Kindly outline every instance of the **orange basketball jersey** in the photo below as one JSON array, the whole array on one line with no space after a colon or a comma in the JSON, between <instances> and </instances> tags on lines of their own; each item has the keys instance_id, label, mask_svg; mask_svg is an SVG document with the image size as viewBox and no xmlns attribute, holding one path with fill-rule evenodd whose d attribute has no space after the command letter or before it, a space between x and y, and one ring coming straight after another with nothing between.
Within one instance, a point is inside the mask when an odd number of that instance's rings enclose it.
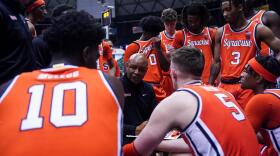
<instances>
[{"instance_id":1,"label":"orange basketball jersey","mask_svg":"<svg viewBox=\"0 0 280 156\"><path fill-rule=\"evenodd\" d=\"M166 46L167 52L170 52L174 50L173 45L172 46L174 38L176 33L176 30L173 36L169 36L165 31L161 31L163 32L160 32L160 37L163 42Z\"/></svg>"},{"instance_id":2,"label":"orange basketball jersey","mask_svg":"<svg viewBox=\"0 0 280 156\"><path fill-rule=\"evenodd\" d=\"M183 137L186 142L191 148L194 155L207 155L211 156L215 155L226 156L255 156L260 155L259 150L257 139L254 131L249 121L248 121L232 95L222 89L210 86L197 84L190 84L176 91L182 91L187 92L195 96L198 102L198 109L196 114L194 118L190 124L182 131Z\"/></svg>"},{"instance_id":3,"label":"orange basketball jersey","mask_svg":"<svg viewBox=\"0 0 280 156\"><path fill-rule=\"evenodd\" d=\"M98 156L121 155L121 124L122 112L118 102L108 82L100 71L81 67L67 66L55 69L51 69L39 70L28 73L23 73L15 78L0 98L0 156L62 156L60 155L74 156L81 155L86 156L90 156L94 155Z\"/></svg>"},{"instance_id":4,"label":"orange basketball jersey","mask_svg":"<svg viewBox=\"0 0 280 156\"><path fill-rule=\"evenodd\" d=\"M265 116L265 121L261 130L262 135L264 138L265 142L268 147L268 151L269 155L274 156L279 156L280 154L280 89L268 89L263 92L267 95L266 99L263 101L266 101L265 106L266 104L266 108L262 108L263 111L266 111L267 116Z\"/></svg>"},{"instance_id":5,"label":"orange basketball jersey","mask_svg":"<svg viewBox=\"0 0 280 156\"><path fill-rule=\"evenodd\" d=\"M263 10L259 10L261 11L257 11L259 12L253 16L250 20L250 21L254 21L258 23L263 24L262 20L263 14L267 11ZM265 56L270 55L271 55L271 50L268 45L265 44L267 43L261 42L261 54Z\"/></svg>"},{"instance_id":6,"label":"orange basketball jersey","mask_svg":"<svg viewBox=\"0 0 280 156\"><path fill-rule=\"evenodd\" d=\"M100 56L98 60L98 68L105 73L109 73L109 72L112 68L111 69L108 63L108 59L102 56ZM115 75L113 76L117 77L120 77L120 71L117 61L113 58L111 58L113 62L113 67L115 67Z\"/></svg>"},{"instance_id":7,"label":"orange basketball jersey","mask_svg":"<svg viewBox=\"0 0 280 156\"><path fill-rule=\"evenodd\" d=\"M135 53L142 53L147 57L148 61L148 69L143 80L149 83L159 84L161 82L162 78L162 74L158 58L156 49L154 49L152 44L151 40L144 41L136 40L136 41L132 43L128 46L126 51L124 55L124 62L127 62L130 56ZM163 42L161 45L161 46L163 50L163 53L166 53L166 48Z\"/></svg>"},{"instance_id":8,"label":"orange basketball jersey","mask_svg":"<svg viewBox=\"0 0 280 156\"><path fill-rule=\"evenodd\" d=\"M212 42L213 40L214 42L216 30L211 28L205 27L200 34L195 34L189 31L184 30L186 29L181 30L181 32L176 35L176 43L174 43L175 49L177 49L183 46L195 47L201 50L204 56L205 63L204 65L204 69L202 74L201 79L203 82L203 83L208 84L208 82L210 75L210 71L213 59Z\"/></svg>"},{"instance_id":9,"label":"orange basketball jersey","mask_svg":"<svg viewBox=\"0 0 280 156\"><path fill-rule=\"evenodd\" d=\"M238 78L240 77L243 70L248 61L256 55L259 49L255 41L255 33L258 23L254 22L250 22L245 28L239 31L236 31L231 28L229 24L226 24L223 28L223 33L221 41L221 47L220 51L221 59L221 78L225 79Z\"/></svg>"}]
</instances>

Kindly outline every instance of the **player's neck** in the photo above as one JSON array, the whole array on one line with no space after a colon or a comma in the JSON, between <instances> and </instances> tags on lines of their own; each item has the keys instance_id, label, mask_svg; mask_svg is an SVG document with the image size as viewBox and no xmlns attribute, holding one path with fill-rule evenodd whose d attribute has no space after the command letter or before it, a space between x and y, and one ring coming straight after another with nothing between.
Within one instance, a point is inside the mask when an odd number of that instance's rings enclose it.
<instances>
[{"instance_id":1,"label":"player's neck","mask_svg":"<svg viewBox=\"0 0 280 156\"><path fill-rule=\"evenodd\" d=\"M243 16L245 15L241 16L239 20L238 20L234 23L230 23L231 28L232 28L237 31L241 30L247 26L249 22L249 20L248 20Z\"/></svg>"},{"instance_id":2,"label":"player's neck","mask_svg":"<svg viewBox=\"0 0 280 156\"><path fill-rule=\"evenodd\" d=\"M188 29L191 33L195 34L199 34L203 31L203 27L202 26L196 29Z\"/></svg>"},{"instance_id":3,"label":"player's neck","mask_svg":"<svg viewBox=\"0 0 280 156\"><path fill-rule=\"evenodd\" d=\"M143 33L140 38L139 40L143 41L147 41L153 37L153 36L149 34Z\"/></svg>"},{"instance_id":4,"label":"player's neck","mask_svg":"<svg viewBox=\"0 0 280 156\"><path fill-rule=\"evenodd\" d=\"M174 33L175 35L175 30L169 31L165 30L166 35L170 38L173 37Z\"/></svg>"},{"instance_id":5,"label":"player's neck","mask_svg":"<svg viewBox=\"0 0 280 156\"><path fill-rule=\"evenodd\" d=\"M201 84L201 79L200 81L198 77L198 79L190 78L191 77L177 80L177 85L179 88L183 87L187 85L196 84Z\"/></svg>"},{"instance_id":6,"label":"player's neck","mask_svg":"<svg viewBox=\"0 0 280 156\"><path fill-rule=\"evenodd\" d=\"M50 66L52 66L56 64L60 64L71 65L78 66L82 66L81 60L80 62L76 57L62 57L55 55L53 55L53 57L51 61Z\"/></svg>"},{"instance_id":7,"label":"player's neck","mask_svg":"<svg viewBox=\"0 0 280 156\"><path fill-rule=\"evenodd\" d=\"M253 89L253 92L256 94L260 94L264 92L265 88L263 84L259 84L258 86Z\"/></svg>"}]
</instances>

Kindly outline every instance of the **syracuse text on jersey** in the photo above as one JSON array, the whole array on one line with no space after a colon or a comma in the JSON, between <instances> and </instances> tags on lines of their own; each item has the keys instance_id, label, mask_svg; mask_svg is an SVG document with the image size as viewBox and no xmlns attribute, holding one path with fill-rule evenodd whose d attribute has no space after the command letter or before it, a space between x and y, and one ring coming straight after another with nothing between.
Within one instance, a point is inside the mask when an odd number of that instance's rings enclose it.
<instances>
[{"instance_id":1,"label":"syracuse text on jersey","mask_svg":"<svg viewBox=\"0 0 280 156\"><path fill-rule=\"evenodd\" d=\"M246 47L250 47L252 43L252 41L250 40L229 40L225 39L224 42L224 47L240 47L238 46Z\"/></svg>"},{"instance_id":2,"label":"syracuse text on jersey","mask_svg":"<svg viewBox=\"0 0 280 156\"><path fill-rule=\"evenodd\" d=\"M187 46L192 47L203 45L209 45L209 40L199 40L195 41L189 40L188 39Z\"/></svg>"}]
</instances>

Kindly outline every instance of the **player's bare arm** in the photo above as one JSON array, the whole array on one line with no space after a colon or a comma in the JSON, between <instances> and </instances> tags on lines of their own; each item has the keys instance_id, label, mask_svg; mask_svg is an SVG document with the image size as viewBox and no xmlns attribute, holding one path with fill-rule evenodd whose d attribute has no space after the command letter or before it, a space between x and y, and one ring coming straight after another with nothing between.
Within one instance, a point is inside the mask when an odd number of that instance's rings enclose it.
<instances>
[{"instance_id":1,"label":"player's bare arm","mask_svg":"<svg viewBox=\"0 0 280 156\"><path fill-rule=\"evenodd\" d=\"M161 41L159 37L154 37L150 40L152 40L154 48L157 50L158 58L159 58L159 62L160 66L163 71L167 71L169 70L170 62L167 57L164 53L161 45L162 45Z\"/></svg>"},{"instance_id":2,"label":"player's bare arm","mask_svg":"<svg viewBox=\"0 0 280 156\"><path fill-rule=\"evenodd\" d=\"M157 151L167 152L172 153L188 153L192 152L189 150L191 150L188 144L186 144L186 142L182 139L184 138L179 138L181 139L168 140L164 140L160 143L156 149L157 149Z\"/></svg>"},{"instance_id":3,"label":"player's bare arm","mask_svg":"<svg viewBox=\"0 0 280 156\"><path fill-rule=\"evenodd\" d=\"M266 43L276 54L276 57L279 62L280 60L280 55L279 57L280 47L280 39L276 37L272 31L267 27L263 25L258 25L257 28L256 39L259 46L261 41L262 41Z\"/></svg>"},{"instance_id":4,"label":"player's bare arm","mask_svg":"<svg viewBox=\"0 0 280 156\"><path fill-rule=\"evenodd\" d=\"M223 27L222 27L218 29L215 37L214 55L214 58L213 63L211 67L210 75L209 80L209 84L214 85L214 82L218 75L220 71L221 67L220 53L221 41L223 31Z\"/></svg>"},{"instance_id":5,"label":"player's bare arm","mask_svg":"<svg viewBox=\"0 0 280 156\"><path fill-rule=\"evenodd\" d=\"M280 38L280 17L275 11L269 10L271 11L266 11L263 16L262 19L263 24L269 27L275 35L276 36L279 38Z\"/></svg>"}]
</instances>

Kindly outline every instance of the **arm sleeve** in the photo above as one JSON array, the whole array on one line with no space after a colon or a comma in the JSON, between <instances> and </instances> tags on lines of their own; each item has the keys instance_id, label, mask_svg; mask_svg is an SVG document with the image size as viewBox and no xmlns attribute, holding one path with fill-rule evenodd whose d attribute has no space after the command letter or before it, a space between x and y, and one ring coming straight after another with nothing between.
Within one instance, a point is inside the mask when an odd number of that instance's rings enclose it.
<instances>
[{"instance_id":1,"label":"arm sleeve","mask_svg":"<svg viewBox=\"0 0 280 156\"><path fill-rule=\"evenodd\" d=\"M265 121L267 117L269 114L270 110L270 106L272 106L267 102L271 101L269 99L269 95L265 94L259 94L250 99L246 106L245 111L245 113L247 117L251 123L256 133L257 132L258 132L261 127Z\"/></svg>"},{"instance_id":2,"label":"arm sleeve","mask_svg":"<svg viewBox=\"0 0 280 156\"><path fill-rule=\"evenodd\" d=\"M136 43L132 43L129 45L128 46L125 51L124 56L124 63L126 63L129 59L132 54L133 56L133 54L138 52L139 48L139 47Z\"/></svg>"},{"instance_id":3,"label":"arm sleeve","mask_svg":"<svg viewBox=\"0 0 280 156\"><path fill-rule=\"evenodd\" d=\"M123 150L124 156L141 156L137 151L135 148L134 143L132 143L125 145L123 148Z\"/></svg>"},{"instance_id":4,"label":"arm sleeve","mask_svg":"<svg viewBox=\"0 0 280 156\"><path fill-rule=\"evenodd\" d=\"M150 92L151 96L151 104L150 107L151 105L149 112L150 110L149 114L150 113L149 115L150 117L153 111L157 105L157 102L155 94L153 88L151 87L150 91L151 89L151 94Z\"/></svg>"}]
</instances>

